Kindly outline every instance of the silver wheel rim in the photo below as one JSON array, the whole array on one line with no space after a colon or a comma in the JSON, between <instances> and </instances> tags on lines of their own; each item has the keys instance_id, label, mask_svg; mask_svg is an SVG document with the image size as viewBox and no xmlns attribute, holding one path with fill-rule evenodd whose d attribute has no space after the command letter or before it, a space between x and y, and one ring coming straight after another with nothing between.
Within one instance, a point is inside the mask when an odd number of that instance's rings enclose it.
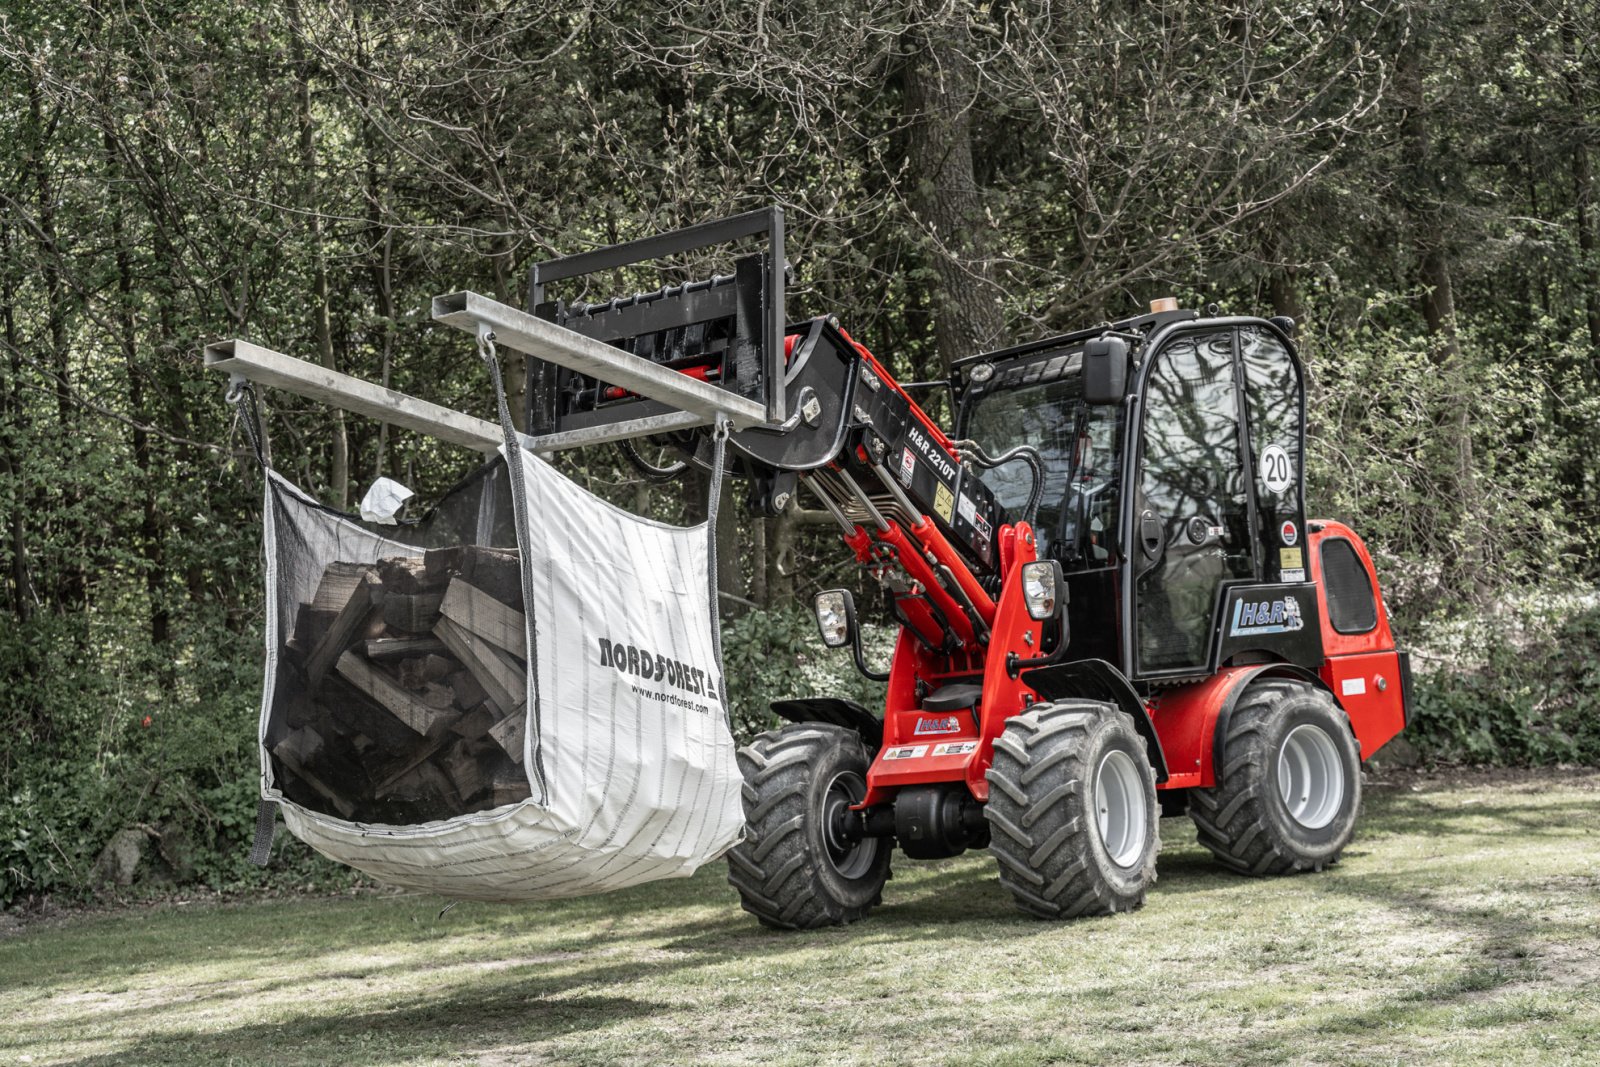
<instances>
[{"instance_id":1,"label":"silver wheel rim","mask_svg":"<svg viewBox=\"0 0 1600 1067\"><path fill-rule=\"evenodd\" d=\"M1102 842L1114 863L1121 867L1130 867L1136 864L1146 849L1148 804L1141 775L1133 759L1126 753L1119 750L1107 753L1101 760L1095 776L1094 799L1098 832Z\"/></svg>"},{"instance_id":2,"label":"silver wheel rim","mask_svg":"<svg viewBox=\"0 0 1600 1067\"><path fill-rule=\"evenodd\" d=\"M1345 768L1333 739L1320 727L1308 723L1295 727L1285 738L1278 755L1278 782L1280 795L1291 817L1307 829L1320 829L1330 824L1338 814L1345 794Z\"/></svg>"}]
</instances>

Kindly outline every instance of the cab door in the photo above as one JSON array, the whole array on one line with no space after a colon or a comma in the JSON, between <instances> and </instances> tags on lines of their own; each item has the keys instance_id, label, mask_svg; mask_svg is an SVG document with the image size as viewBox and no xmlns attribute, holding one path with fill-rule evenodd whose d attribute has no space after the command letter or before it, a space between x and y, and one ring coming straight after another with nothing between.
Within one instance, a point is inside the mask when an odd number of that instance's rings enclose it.
<instances>
[{"instance_id":1,"label":"cab door","mask_svg":"<svg viewBox=\"0 0 1600 1067\"><path fill-rule=\"evenodd\" d=\"M1140 677L1185 675L1208 672L1219 592L1225 582L1258 578L1255 527L1242 422L1235 329L1226 328L1180 334L1157 350L1145 374L1128 548L1133 590L1132 674Z\"/></svg>"}]
</instances>

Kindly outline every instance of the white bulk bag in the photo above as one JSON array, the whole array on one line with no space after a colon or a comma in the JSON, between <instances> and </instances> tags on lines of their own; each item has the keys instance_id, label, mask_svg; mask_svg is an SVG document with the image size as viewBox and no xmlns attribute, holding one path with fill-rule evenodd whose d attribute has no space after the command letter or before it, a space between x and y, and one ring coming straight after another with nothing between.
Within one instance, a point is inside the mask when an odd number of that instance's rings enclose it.
<instances>
[{"instance_id":1,"label":"white bulk bag","mask_svg":"<svg viewBox=\"0 0 1600 1067\"><path fill-rule=\"evenodd\" d=\"M374 565L387 557L414 557L443 543L438 528L428 531L428 544L408 540L408 527L385 527L383 536L319 505L278 475L268 471L266 505L269 610L266 679L260 731L263 798L280 804L287 828L318 851L386 883L457 898L510 902L602 892L665 877L686 876L730 847L741 831L740 776L727 723L710 593L708 527L679 528L641 519L595 497L528 452L517 449L507 457L521 472L499 467L499 492L520 481L525 506L514 524L527 607L527 650L522 767L526 769L530 798L442 819L399 826L344 818L304 790L292 799L278 785L270 746L282 743L286 715L341 714L336 697L315 705L304 693L306 650L288 645L327 565L340 560ZM344 654L323 677L367 669ZM486 478L476 510L492 511Z\"/></svg>"}]
</instances>

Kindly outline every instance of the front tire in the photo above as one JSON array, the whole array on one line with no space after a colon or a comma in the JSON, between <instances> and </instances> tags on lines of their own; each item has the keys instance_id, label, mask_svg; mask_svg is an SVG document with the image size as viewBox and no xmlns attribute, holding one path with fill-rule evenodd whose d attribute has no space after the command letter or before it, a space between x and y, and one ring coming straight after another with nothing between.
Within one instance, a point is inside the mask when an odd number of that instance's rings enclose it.
<instances>
[{"instance_id":1,"label":"front tire","mask_svg":"<svg viewBox=\"0 0 1600 1067\"><path fill-rule=\"evenodd\" d=\"M987 775L991 791L984 811L992 832L990 850L998 860L1000 880L1022 911L1041 918L1056 919L1129 911L1140 906L1155 877L1155 859L1159 846L1155 782L1144 744L1130 717L1110 704L1088 701L1065 701L1036 706L1007 720L1005 730L995 742L993 763Z\"/></svg>"},{"instance_id":2,"label":"front tire","mask_svg":"<svg viewBox=\"0 0 1600 1067\"><path fill-rule=\"evenodd\" d=\"M1190 815L1198 831L1198 840L1224 865L1243 874L1262 876L1323 869L1336 861L1353 836L1360 805L1360 756L1347 719L1328 693L1305 682L1270 678L1251 685L1228 721L1219 786L1191 790Z\"/></svg>"},{"instance_id":3,"label":"front tire","mask_svg":"<svg viewBox=\"0 0 1600 1067\"><path fill-rule=\"evenodd\" d=\"M840 726L803 722L762 734L737 754L745 781L742 792L746 821L745 838L728 853L729 881L741 897L742 906L766 926L785 929L808 929L859 921L881 900L881 890L889 876L891 841L870 837L850 840L840 832L844 813L865 796L869 756L859 735Z\"/></svg>"}]
</instances>

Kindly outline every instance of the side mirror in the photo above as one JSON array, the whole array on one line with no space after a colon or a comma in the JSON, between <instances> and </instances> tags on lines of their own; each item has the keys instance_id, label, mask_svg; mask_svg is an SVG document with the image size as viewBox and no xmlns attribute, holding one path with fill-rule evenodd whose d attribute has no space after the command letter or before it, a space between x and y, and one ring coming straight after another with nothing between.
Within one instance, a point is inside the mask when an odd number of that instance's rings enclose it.
<instances>
[{"instance_id":1,"label":"side mirror","mask_svg":"<svg viewBox=\"0 0 1600 1067\"><path fill-rule=\"evenodd\" d=\"M1025 605L1031 618L1040 622L1060 618L1060 631L1055 646L1049 653L1030 658L1022 658L1017 651L1007 652L1006 667L1010 678L1017 678L1022 670L1046 666L1060 662L1065 656L1069 643L1069 632L1065 607L1068 600L1068 591L1060 563L1052 558L1025 563L1019 570L1018 576Z\"/></svg>"},{"instance_id":2,"label":"side mirror","mask_svg":"<svg viewBox=\"0 0 1600 1067\"><path fill-rule=\"evenodd\" d=\"M833 589L819 593L813 602L820 634L825 645L830 648L851 647L854 663L859 673L873 681L887 681L890 673L874 671L867 666L861 646L852 593L845 589Z\"/></svg>"},{"instance_id":3,"label":"side mirror","mask_svg":"<svg viewBox=\"0 0 1600 1067\"><path fill-rule=\"evenodd\" d=\"M1115 337L1102 337L1085 342L1082 355L1082 376L1083 396L1086 403L1092 405L1120 405L1125 398L1129 363L1128 345L1123 339Z\"/></svg>"},{"instance_id":4,"label":"side mirror","mask_svg":"<svg viewBox=\"0 0 1600 1067\"><path fill-rule=\"evenodd\" d=\"M832 648L841 648L853 643L856 630L856 617L852 594L846 589L833 589L818 593L814 601L814 608L821 637L825 646Z\"/></svg>"},{"instance_id":5,"label":"side mirror","mask_svg":"<svg viewBox=\"0 0 1600 1067\"><path fill-rule=\"evenodd\" d=\"M1055 617L1066 600L1066 588L1060 563L1052 558L1025 563L1020 569L1019 577L1026 606L1031 618L1037 621L1044 621Z\"/></svg>"}]
</instances>

